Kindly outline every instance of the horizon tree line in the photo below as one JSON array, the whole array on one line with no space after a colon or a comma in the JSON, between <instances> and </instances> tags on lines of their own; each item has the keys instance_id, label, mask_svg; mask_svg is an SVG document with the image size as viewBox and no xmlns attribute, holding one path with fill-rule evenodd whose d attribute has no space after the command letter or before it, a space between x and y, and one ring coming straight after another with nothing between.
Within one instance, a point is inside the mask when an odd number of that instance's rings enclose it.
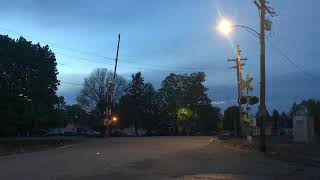
<instances>
[{"instance_id":1,"label":"horizon tree line","mask_svg":"<svg viewBox=\"0 0 320 180\"><path fill-rule=\"evenodd\" d=\"M57 78L58 72L55 55L48 46L42 46L38 43L34 44L22 37L16 40L6 36L0 35L0 100L0 136L17 135L26 135L34 129L58 127L62 127L71 122L85 125L97 129L101 129L106 105L106 95L112 75L108 69L104 68L95 69L84 81L83 86L77 97L77 104L67 106L62 96L57 95L58 86L61 84ZM220 128L232 130L234 116L237 112L237 108L232 106L227 108L222 115L218 107L212 106L212 102L207 93L208 89L203 85L206 77L203 72L196 72L188 74L169 74L162 82L160 88L156 90L150 82L145 82L141 72L136 72L128 81L120 75L116 76L115 88L113 100L114 112L119 116L120 120L116 127L121 128L134 127L135 133L140 136L139 129L143 129L150 134L155 133L166 135L188 135L198 133L207 134ZM292 127L292 116L298 109L305 108L315 118L315 131L320 134L320 101L315 99L308 99L298 103L294 103L289 112L279 113L276 109L267 117L279 127Z\"/></svg>"}]
</instances>

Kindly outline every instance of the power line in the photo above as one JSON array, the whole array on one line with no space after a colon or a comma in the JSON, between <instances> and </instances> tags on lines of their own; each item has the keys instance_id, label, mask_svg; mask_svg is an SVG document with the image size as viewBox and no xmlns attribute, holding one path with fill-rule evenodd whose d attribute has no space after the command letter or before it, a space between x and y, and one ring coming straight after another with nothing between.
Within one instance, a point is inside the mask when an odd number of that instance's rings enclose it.
<instances>
[{"instance_id":1,"label":"power line","mask_svg":"<svg viewBox=\"0 0 320 180\"><path fill-rule=\"evenodd\" d=\"M278 47L274 44L273 43L273 42L267 39L272 48L276 50L283 56L286 61L293 65L303 73L307 76L311 78L316 78L310 73L309 73L305 70L304 69L301 65L299 65L292 60L291 59L288 55L287 55Z\"/></svg>"},{"instance_id":2,"label":"power line","mask_svg":"<svg viewBox=\"0 0 320 180\"><path fill-rule=\"evenodd\" d=\"M42 40L44 43L49 44L56 47L62 49L60 48L66 49L70 51L76 51L83 54L87 54L94 55L94 56L102 58L107 59L113 60L115 58L109 57L108 57L101 55L97 54L97 53L85 51L75 48L68 47L57 44L46 40ZM12 30L8 28L6 28L2 26L0 26L0 29L2 29L9 32L25 37L33 39L32 38L32 37L28 35L23 34L19 32Z\"/></svg>"},{"instance_id":3,"label":"power line","mask_svg":"<svg viewBox=\"0 0 320 180\"><path fill-rule=\"evenodd\" d=\"M43 42L51 45L57 48L65 50L68 50L72 52L77 52L81 54L86 54L94 56L100 58L112 60L112 61L109 62L113 64L114 58L101 55L93 52L89 52L74 48L63 46L57 44L49 41L44 40L40 40ZM58 52L60 51L56 51L53 53L67 57L72 58L79 60L86 61L92 63L92 62L100 64L101 63L102 65L103 62L92 61L92 59L90 59L78 56L70 55L64 53ZM2 29L9 32L33 39L29 36L10 29L0 26L0 29ZM172 66L155 64L145 63L143 64L149 66L153 66L162 67L168 69L168 68L172 68ZM176 68L186 69L193 70L198 70L201 68L191 67L177 67L176 65ZM136 63L135 61L129 61L126 59L127 60L123 63L133 64L137 64Z\"/></svg>"},{"instance_id":4,"label":"power line","mask_svg":"<svg viewBox=\"0 0 320 180\"><path fill-rule=\"evenodd\" d=\"M208 69L203 69L197 68L191 69L179 67L176 68L186 69L185 70L181 70L173 69L174 68L175 67L171 67L172 69L164 69L152 68L153 67L149 65L145 66L146 65L142 65L146 67L138 66L131 65L129 64L125 65L121 64L120 67L124 67L132 69L141 70L161 71L164 72L184 72L199 71L203 71ZM92 63L92 62L103 65L106 65L106 64L102 62L92 61L89 60L89 59L81 57L68 55L59 53L57 53L57 54L71 58ZM71 67L72 65L65 63L59 63L57 64L65 66L69 66ZM108 65L112 65L110 62ZM156 67L156 65L152 66L154 67Z\"/></svg>"},{"instance_id":5,"label":"power line","mask_svg":"<svg viewBox=\"0 0 320 180\"><path fill-rule=\"evenodd\" d=\"M135 62L134 65L130 63L125 62L123 62L128 64L126 65L121 64L120 66L123 67L139 69L143 70L145 69L159 71L175 71L175 69L173 68L187 69L185 70L180 70L178 71L188 72L191 70L199 71L200 70L206 70L204 69L199 68L181 67L173 67L167 66L157 65L147 64L143 64L143 66L147 66L144 68L140 66L135 66L136 64ZM107 65L106 64L101 61L94 61L88 58L81 57L79 56L69 55L64 53L56 52L55 53L55 54L78 60L93 63L91 62L103 65ZM169 69L167 70L161 69L149 68L152 67L163 67L167 69ZM63 63L63 65L66 65L66 63ZM112 65L112 63L108 64L108 65ZM170 68L173 70L169 70Z\"/></svg>"}]
</instances>

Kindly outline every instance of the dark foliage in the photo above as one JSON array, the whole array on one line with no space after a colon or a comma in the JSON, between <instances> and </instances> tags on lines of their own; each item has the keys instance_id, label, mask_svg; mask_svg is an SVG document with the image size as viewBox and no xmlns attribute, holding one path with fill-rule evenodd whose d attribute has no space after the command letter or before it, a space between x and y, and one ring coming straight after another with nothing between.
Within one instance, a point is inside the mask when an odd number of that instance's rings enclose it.
<instances>
[{"instance_id":1,"label":"dark foliage","mask_svg":"<svg viewBox=\"0 0 320 180\"><path fill-rule=\"evenodd\" d=\"M223 128L227 130L234 130L234 121L236 120L237 133L238 131L239 133L241 129L239 115L239 107L237 106L230 106L232 107L228 107L224 112L223 124Z\"/></svg>"},{"instance_id":2,"label":"dark foliage","mask_svg":"<svg viewBox=\"0 0 320 180\"><path fill-rule=\"evenodd\" d=\"M59 83L57 76L58 72L56 66L56 61L54 53L49 48L49 46L42 46L39 44L34 44L21 37L16 40L12 39L7 36L0 36L0 92L0 124L2 134L12 135L18 132L22 133L30 130L34 128L58 126L62 124L59 117L62 116L60 109L63 105L63 98L59 98L56 93Z\"/></svg>"}]
</instances>

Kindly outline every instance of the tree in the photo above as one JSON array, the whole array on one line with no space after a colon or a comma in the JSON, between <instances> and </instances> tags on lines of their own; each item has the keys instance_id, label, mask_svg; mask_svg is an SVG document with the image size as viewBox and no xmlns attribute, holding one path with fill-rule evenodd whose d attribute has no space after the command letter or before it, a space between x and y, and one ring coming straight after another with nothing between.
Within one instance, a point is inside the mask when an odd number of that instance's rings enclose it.
<instances>
[{"instance_id":1,"label":"tree","mask_svg":"<svg viewBox=\"0 0 320 180\"><path fill-rule=\"evenodd\" d=\"M112 81L113 73L109 71L105 68L98 68L91 73L84 81L83 88L77 98L77 102L82 108L88 112L93 112L99 119L103 118L107 103L107 99L106 96L110 86L109 85ZM119 101L120 97L124 95L126 90L127 84L126 80L120 75L116 75L115 81L114 92L112 99L114 104Z\"/></svg>"},{"instance_id":2,"label":"tree","mask_svg":"<svg viewBox=\"0 0 320 180\"><path fill-rule=\"evenodd\" d=\"M190 108L194 113L194 117L198 117L198 112L201 107L210 105L211 101L208 97L206 91L208 90L204 87L203 83L205 80L205 75L202 71L197 73L185 74L174 74L172 73L163 80L161 86L159 90L159 99L160 109L162 116L162 120L161 122L163 126L167 127L168 131L174 131L174 133L177 133L178 121L177 112L182 108ZM197 122L191 124L193 128L196 128ZM199 121L202 119L194 118L195 121Z\"/></svg>"},{"instance_id":3,"label":"tree","mask_svg":"<svg viewBox=\"0 0 320 180\"><path fill-rule=\"evenodd\" d=\"M156 96L156 92L153 87L150 83L145 84L141 72L132 75L132 79L129 84L127 94L123 96L120 100L118 108L119 108L120 113L123 118L121 124L127 127L133 125L136 135L138 135L138 129L141 128L149 130L153 127L154 121L156 117L157 111L157 105L155 100Z\"/></svg>"},{"instance_id":4,"label":"tree","mask_svg":"<svg viewBox=\"0 0 320 180\"><path fill-rule=\"evenodd\" d=\"M292 119L289 118L288 114L287 114L284 112L282 112L280 119L280 127L283 128L292 128Z\"/></svg>"},{"instance_id":5,"label":"tree","mask_svg":"<svg viewBox=\"0 0 320 180\"><path fill-rule=\"evenodd\" d=\"M140 123L140 121L142 117L142 109L144 98L143 100L144 94L144 80L141 74L141 72L139 72L134 75L132 75L132 80L129 84L128 92L129 100L129 104L132 105L133 105L132 110L132 118L135 131L136 135L140 135L138 134L138 130Z\"/></svg>"},{"instance_id":6,"label":"tree","mask_svg":"<svg viewBox=\"0 0 320 180\"><path fill-rule=\"evenodd\" d=\"M193 113L191 109L189 108L184 107L179 109L177 115L177 119L178 131L182 132L182 134L186 134L187 133L186 131L188 127L188 135L190 134L191 126L191 121L193 117Z\"/></svg>"},{"instance_id":7,"label":"tree","mask_svg":"<svg viewBox=\"0 0 320 180\"><path fill-rule=\"evenodd\" d=\"M99 126L101 119L96 118L89 113L82 109L80 105L76 104L72 105L69 105L65 107L66 115L66 121L69 123L74 123L79 124L84 126L88 126L94 128Z\"/></svg>"},{"instance_id":8,"label":"tree","mask_svg":"<svg viewBox=\"0 0 320 180\"><path fill-rule=\"evenodd\" d=\"M53 119L52 116L57 114L57 105L63 103L63 98L58 97L56 93L59 83L57 76L58 72L56 66L57 65L55 55L49 48L49 46L42 46L39 44L34 44L22 37L16 40L12 39L7 36L0 35L0 57L1 61L0 68L0 97L1 101L0 105L1 127L7 129L16 129L16 131L27 131L36 127L44 127L48 125L56 125L57 120Z\"/></svg>"},{"instance_id":9,"label":"tree","mask_svg":"<svg viewBox=\"0 0 320 180\"><path fill-rule=\"evenodd\" d=\"M151 83L147 83L144 85L144 89L143 100L144 98L143 107L143 111L142 126L143 128L149 131L151 131L154 126L156 123L159 117L159 105L157 99L158 94Z\"/></svg>"},{"instance_id":10,"label":"tree","mask_svg":"<svg viewBox=\"0 0 320 180\"><path fill-rule=\"evenodd\" d=\"M237 106L230 106L232 107L228 107L224 112L223 124L223 128L227 130L234 130L234 121L236 120L237 133L238 132L240 132L241 126L240 127L239 111L239 107Z\"/></svg>"},{"instance_id":11,"label":"tree","mask_svg":"<svg viewBox=\"0 0 320 180\"><path fill-rule=\"evenodd\" d=\"M300 105L295 102L294 102L291 107L291 108L289 112L290 119L293 119L294 114L301 109L301 105Z\"/></svg>"},{"instance_id":12,"label":"tree","mask_svg":"<svg viewBox=\"0 0 320 180\"><path fill-rule=\"evenodd\" d=\"M259 128L261 125L261 118L260 113L260 109L259 107L256 113L256 117L255 115L256 119L256 124ZM268 110L266 110L266 122L264 123L270 122L271 121L271 117Z\"/></svg>"},{"instance_id":13,"label":"tree","mask_svg":"<svg viewBox=\"0 0 320 180\"><path fill-rule=\"evenodd\" d=\"M210 135L212 131L217 129L218 124L221 120L221 115L220 110L218 107L214 107L211 105L207 105L209 106L203 106L197 110L199 120L198 123L198 128L202 134L206 135Z\"/></svg>"},{"instance_id":14,"label":"tree","mask_svg":"<svg viewBox=\"0 0 320 180\"><path fill-rule=\"evenodd\" d=\"M272 113L271 119L272 121L272 127L276 128L280 127L280 118L281 118L277 110L274 109Z\"/></svg>"}]
</instances>

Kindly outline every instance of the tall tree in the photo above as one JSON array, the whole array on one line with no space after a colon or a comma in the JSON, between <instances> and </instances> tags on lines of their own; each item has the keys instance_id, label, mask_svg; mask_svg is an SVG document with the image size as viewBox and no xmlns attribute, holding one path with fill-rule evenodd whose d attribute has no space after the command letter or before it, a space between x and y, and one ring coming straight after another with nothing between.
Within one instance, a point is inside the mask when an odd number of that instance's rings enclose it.
<instances>
[{"instance_id":1,"label":"tall tree","mask_svg":"<svg viewBox=\"0 0 320 180\"><path fill-rule=\"evenodd\" d=\"M130 104L134 106L133 109L134 110L133 117L132 117L136 135L140 135L138 133L138 126L142 123L140 122L141 118L141 115L143 115L139 112L142 112L143 104L144 98L143 100L144 90L144 80L141 74L141 72L139 72L134 75L132 75L132 80L129 84L128 95L130 98Z\"/></svg>"},{"instance_id":2,"label":"tall tree","mask_svg":"<svg viewBox=\"0 0 320 180\"><path fill-rule=\"evenodd\" d=\"M88 112L92 112L96 114L97 117L102 118L106 108L107 100L106 96L110 86L109 85L112 81L113 73L109 71L105 68L98 68L91 73L84 81L83 88L77 98L77 101L80 106ZM123 96L127 87L127 83L125 79L121 76L117 74L115 81L114 93L112 99L114 103L118 102L121 96Z\"/></svg>"},{"instance_id":3,"label":"tall tree","mask_svg":"<svg viewBox=\"0 0 320 180\"><path fill-rule=\"evenodd\" d=\"M292 128L292 119L290 119L287 113L283 112L281 114L280 120L281 118L280 123L280 127L283 128Z\"/></svg>"},{"instance_id":4,"label":"tall tree","mask_svg":"<svg viewBox=\"0 0 320 180\"><path fill-rule=\"evenodd\" d=\"M163 120L160 122L165 126L172 130L176 133L179 125L177 119L178 113L181 108L187 108L191 109L194 113L194 117L197 117L198 111L201 107L205 106L209 106L211 102L206 93L207 89L204 87L203 83L205 80L205 75L202 71L197 73L185 74L174 74L172 73L163 80L161 86L159 90L159 96L160 108ZM198 121L202 119L196 118L192 118L192 121ZM191 122L192 126L194 127L198 124L195 122Z\"/></svg>"},{"instance_id":5,"label":"tall tree","mask_svg":"<svg viewBox=\"0 0 320 180\"><path fill-rule=\"evenodd\" d=\"M141 125L141 119L143 118L143 114L144 104L145 103L144 99L145 87L144 80L140 71L137 73L132 75L132 78L130 82L129 82L127 94L120 99L119 107L122 114L126 122L122 122L128 126L133 125L135 130L136 135L139 135L138 130Z\"/></svg>"},{"instance_id":6,"label":"tall tree","mask_svg":"<svg viewBox=\"0 0 320 180\"><path fill-rule=\"evenodd\" d=\"M138 129L142 129L141 128L150 132L155 125L157 120L159 117L159 111L157 99L158 93L154 88L151 83L144 83L143 75L139 72L132 75L132 79L129 84L127 94L122 97L119 102L117 109L121 119L121 127L128 127L133 126L137 135L138 135Z\"/></svg>"},{"instance_id":7,"label":"tall tree","mask_svg":"<svg viewBox=\"0 0 320 180\"><path fill-rule=\"evenodd\" d=\"M241 128L240 124L239 113L239 107L237 106L230 106L232 107L228 107L224 112L223 124L223 128L227 130L234 130L234 121L236 121L237 132L240 132L240 128Z\"/></svg>"},{"instance_id":8,"label":"tall tree","mask_svg":"<svg viewBox=\"0 0 320 180\"><path fill-rule=\"evenodd\" d=\"M222 119L221 117L220 108L212 106L213 105L210 105L206 106L202 106L202 107L198 109L198 117L199 115L198 127L201 133L205 135L210 135L212 131L216 130L218 127L218 123L220 123Z\"/></svg>"},{"instance_id":9,"label":"tall tree","mask_svg":"<svg viewBox=\"0 0 320 180\"><path fill-rule=\"evenodd\" d=\"M51 115L56 113L56 105L62 103L63 99L58 97L56 93L59 83L57 76L58 72L56 66L57 65L55 55L49 48L49 46L42 46L39 44L34 44L22 37L16 40L12 39L7 36L0 35L0 57L1 61L0 68L0 97L1 101L0 106L0 114L3 127L17 127L21 131L30 129L34 127L39 127L49 125L54 125L55 120L53 120Z\"/></svg>"},{"instance_id":10,"label":"tall tree","mask_svg":"<svg viewBox=\"0 0 320 180\"><path fill-rule=\"evenodd\" d=\"M159 117L159 107L157 99L158 94L151 83L147 83L144 85L144 89L143 100L144 98L143 107L143 111L142 126L143 128L149 131L151 131L154 126L156 123Z\"/></svg>"},{"instance_id":11,"label":"tall tree","mask_svg":"<svg viewBox=\"0 0 320 180\"><path fill-rule=\"evenodd\" d=\"M274 109L272 113L271 119L272 121L272 125L275 129L276 128L280 127L280 118L281 118L278 111L275 109Z\"/></svg>"}]
</instances>

